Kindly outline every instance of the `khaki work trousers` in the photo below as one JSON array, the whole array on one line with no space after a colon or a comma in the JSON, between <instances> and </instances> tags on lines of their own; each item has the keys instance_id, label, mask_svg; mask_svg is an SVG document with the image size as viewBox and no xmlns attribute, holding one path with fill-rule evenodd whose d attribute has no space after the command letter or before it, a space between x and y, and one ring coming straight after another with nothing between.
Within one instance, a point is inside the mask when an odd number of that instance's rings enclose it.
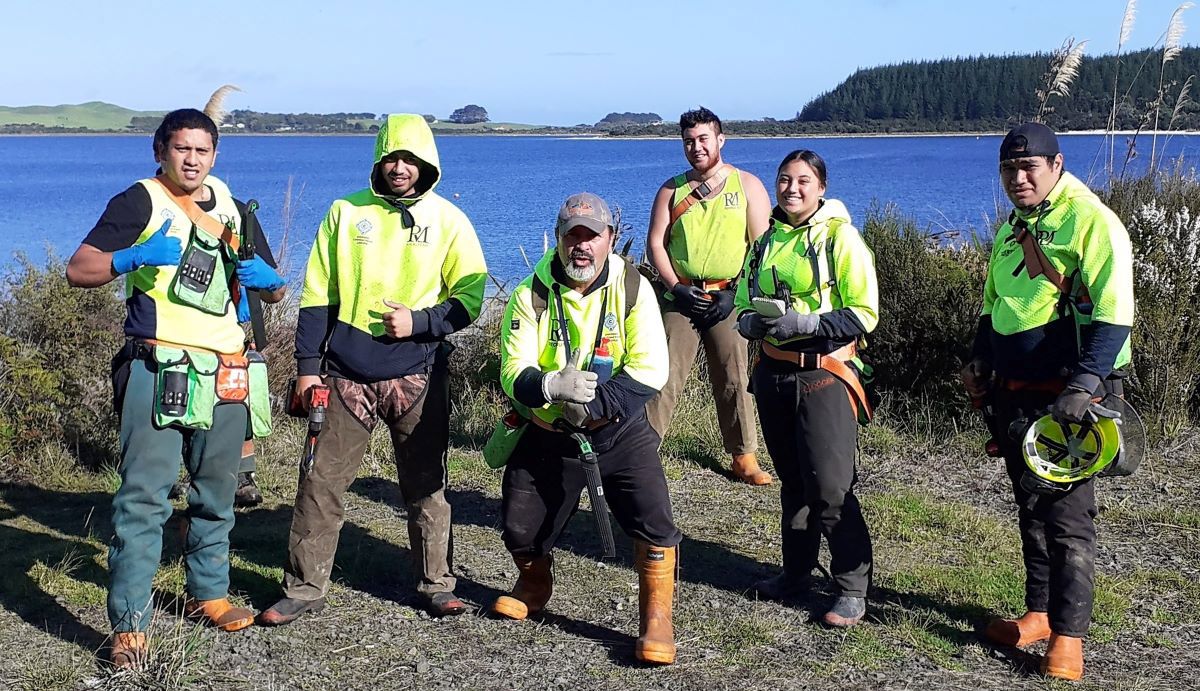
<instances>
[{"instance_id":1,"label":"khaki work trousers","mask_svg":"<svg viewBox=\"0 0 1200 691\"><path fill-rule=\"evenodd\" d=\"M301 474L293 515L284 583L285 597L309 601L326 596L344 517L343 495L354 479L374 427L382 420L389 429L393 443L399 485L407 507L409 536L418 592L426 596L453 591L457 581L452 574L451 508L445 496L447 481L446 458L449 428L449 376L445 369L366 385L333 376L326 380L333 390L312 471Z\"/></svg>"},{"instance_id":2,"label":"khaki work trousers","mask_svg":"<svg viewBox=\"0 0 1200 691\"><path fill-rule=\"evenodd\" d=\"M647 415L651 425L660 437L665 437L678 401L702 342L707 360L709 377L716 406L720 430L726 452L734 455L756 452L757 436L753 401L748 391L748 343L735 328L737 318L734 310L725 320L700 333L687 317L673 310L664 310L663 317L669 352L669 375L667 383L648 405Z\"/></svg>"}]
</instances>

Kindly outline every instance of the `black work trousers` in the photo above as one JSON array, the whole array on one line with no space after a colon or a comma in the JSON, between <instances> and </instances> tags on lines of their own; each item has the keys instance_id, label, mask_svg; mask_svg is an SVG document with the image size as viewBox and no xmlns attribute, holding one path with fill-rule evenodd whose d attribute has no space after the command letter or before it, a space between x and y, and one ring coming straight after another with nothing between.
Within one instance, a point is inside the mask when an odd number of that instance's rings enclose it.
<instances>
[{"instance_id":1,"label":"black work trousers","mask_svg":"<svg viewBox=\"0 0 1200 691\"><path fill-rule=\"evenodd\" d=\"M872 574L872 548L868 529L853 487L856 481L855 456L858 424L844 384L829 372L819 369L809 371L763 356L753 370L752 386L767 447L781 482L783 571L794 577L806 577L817 564L821 536L825 535L831 555L830 572L842 596L866 597Z\"/></svg>"},{"instance_id":2,"label":"black work trousers","mask_svg":"<svg viewBox=\"0 0 1200 691\"><path fill-rule=\"evenodd\" d=\"M504 473L502 488L502 538L508 550L515 555L535 557L549 554L567 522L577 509L581 493L586 487L586 476L580 461L578 444L566 434L546 430L531 424L514 451ZM605 497L619 526L631 538L661 547L672 547L681 543L682 535L674 524L666 480L658 451L660 440L643 415L625 422L605 450L598 452L598 461Z\"/></svg>"},{"instance_id":3,"label":"black work trousers","mask_svg":"<svg viewBox=\"0 0 1200 691\"><path fill-rule=\"evenodd\" d=\"M1014 439L1008 432L1012 421L1023 418L1031 422L1044 413L1057 396L1047 391L1009 391L1002 388L996 391L994 405L1000 444L1018 508L1018 519L1026 577L1026 608L1031 611L1048 612L1051 630L1062 635L1084 638L1089 628L1093 603L1096 548L1096 530L1094 520L1097 514L1093 479L1068 484L1065 489L1048 495L1033 494L1021 487L1020 479L1027 469L1020 447L1020 439Z\"/></svg>"}]
</instances>

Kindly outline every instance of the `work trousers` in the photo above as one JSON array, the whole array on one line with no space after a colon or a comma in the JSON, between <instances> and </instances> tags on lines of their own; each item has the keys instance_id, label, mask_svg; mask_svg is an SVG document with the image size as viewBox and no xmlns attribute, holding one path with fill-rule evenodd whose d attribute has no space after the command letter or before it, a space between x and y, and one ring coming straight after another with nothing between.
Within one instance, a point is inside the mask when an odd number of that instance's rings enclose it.
<instances>
[{"instance_id":1,"label":"work trousers","mask_svg":"<svg viewBox=\"0 0 1200 691\"><path fill-rule=\"evenodd\" d=\"M167 495L178 477L182 460L192 479L187 496L187 533L184 543L187 594L198 601L227 597L229 582L229 536L234 524L233 503L242 446L247 430L248 411L243 404L216 405L211 430L154 427L153 421L155 386L154 364L140 359L131 361L121 408L121 484L113 497L113 537L109 553L110 587L106 607L114 631L145 631L151 619L152 582L161 558L163 527L173 510Z\"/></svg>"},{"instance_id":2,"label":"work trousers","mask_svg":"<svg viewBox=\"0 0 1200 691\"><path fill-rule=\"evenodd\" d=\"M826 370L801 371L797 366L762 357L752 373L752 384L767 447L781 482L783 572L796 577L806 577L817 564L821 536L825 535L831 555L830 572L842 596L866 597L872 574L872 548L868 529L853 489L856 479L855 456L858 424L844 384Z\"/></svg>"},{"instance_id":3,"label":"work trousers","mask_svg":"<svg viewBox=\"0 0 1200 691\"><path fill-rule=\"evenodd\" d=\"M432 372L367 384L332 376L327 379L332 391L312 470L301 472L290 533L283 588L287 598L310 601L326 596L345 513L342 497L356 476L373 429L381 420L390 430L400 489L407 507L409 536L418 592L426 596L453 591L457 581L452 574L453 548L450 506L446 498L449 419L448 372L442 367Z\"/></svg>"},{"instance_id":4,"label":"work trousers","mask_svg":"<svg viewBox=\"0 0 1200 691\"><path fill-rule=\"evenodd\" d=\"M686 316L668 307L662 312L669 353L669 373L667 383L648 405L647 414L651 425L662 438L666 433L701 344L707 357L708 373L725 451L734 455L756 452L757 442L753 402L748 392L748 343L736 329L736 310L724 320L705 331L698 331Z\"/></svg>"},{"instance_id":5,"label":"work trousers","mask_svg":"<svg viewBox=\"0 0 1200 691\"><path fill-rule=\"evenodd\" d=\"M1096 530L1094 520L1097 514L1093 479L1068 484L1064 489L1048 495L1034 494L1021 487L1020 480L1027 467L1020 449L1020 441L1007 433L1014 420L1025 419L1030 423L1045 413L1056 397L1055 393L1043 391L1008 391L1000 388L995 395L994 404L999 442L1018 507L1018 519L1026 577L1025 602L1027 610L1048 613L1052 630L1064 636L1085 637L1089 629L1093 604L1096 549Z\"/></svg>"},{"instance_id":6,"label":"work trousers","mask_svg":"<svg viewBox=\"0 0 1200 691\"><path fill-rule=\"evenodd\" d=\"M586 488L586 476L580 460L578 444L567 435L531 425L517 445L505 470L502 486L502 539L513 555L535 557L549 554L567 522L577 509L581 492ZM598 462L605 498L620 528L632 538L655 546L672 547L680 543L682 535L674 524L666 480L658 453L659 437L642 416L625 422L606 450L598 452Z\"/></svg>"}]
</instances>

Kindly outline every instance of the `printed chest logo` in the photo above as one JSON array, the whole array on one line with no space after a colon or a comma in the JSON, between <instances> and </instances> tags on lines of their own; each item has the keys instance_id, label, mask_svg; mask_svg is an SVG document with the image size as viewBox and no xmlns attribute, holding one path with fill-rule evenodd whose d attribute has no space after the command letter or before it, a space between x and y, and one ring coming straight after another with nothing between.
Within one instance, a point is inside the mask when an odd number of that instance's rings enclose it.
<instances>
[{"instance_id":1,"label":"printed chest logo","mask_svg":"<svg viewBox=\"0 0 1200 691\"><path fill-rule=\"evenodd\" d=\"M409 234L407 244L429 245L429 236L430 226L421 226L415 225L409 229Z\"/></svg>"},{"instance_id":2,"label":"printed chest logo","mask_svg":"<svg viewBox=\"0 0 1200 691\"><path fill-rule=\"evenodd\" d=\"M724 207L727 209L733 209L740 208L740 192L732 192L730 193L724 193Z\"/></svg>"},{"instance_id":3,"label":"printed chest logo","mask_svg":"<svg viewBox=\"0 0 1200 691\"><path fill-rule=\"evenodd\" d=\"M616 315L610 312L605 316L603 324L605 330L611 332L616 330L617 324L617 320Z\"/></svg>"},{"instance_id":4,"label":"printed chest logo","mask_svg":"<svg viewBox=\"0 0 1200 691\"><path fill-rule=\"evenodd\" d=\"M354 243L361 246L366 246L372 244L374 240L370 235L374 225L369 220L364 218L355 224L354 228L358 231L358 235L353 239Z\"/></svg>"}]
</instances>

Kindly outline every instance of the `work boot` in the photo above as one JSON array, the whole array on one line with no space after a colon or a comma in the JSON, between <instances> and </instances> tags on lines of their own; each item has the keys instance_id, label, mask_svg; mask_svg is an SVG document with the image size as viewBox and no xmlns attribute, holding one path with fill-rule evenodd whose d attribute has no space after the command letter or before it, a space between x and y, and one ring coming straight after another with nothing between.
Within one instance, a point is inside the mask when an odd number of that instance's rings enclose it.
<instances>
[{"instance_id":1,"label":"work boot","mask_svg":"<svg viewBox=\"0 0 1200 691\"><path fill-rule=\"evenodd\" d=\"M1023 647L1039 641L1046 640L1051 634L1047 612L1029 611L1017 619L994 619L987 625L984 634L989 641L998 645L1012 647Z\"/></svg>"},{"instance_id":2,"label":"work boot","mask_svg":"<svg viewBox=\"0 0 1200 691\"><path fill-rule=\"evenodd\" d=\"M635 557L637 571L639 575L639 608L640 620L639 635L635 647L635 656L638 661L661 664L672 664L676 656L676 647L673 636L672 611L678 548L653 546L637 540Z\"/></svg>"},{"instance_id":3,"label":"work boot","mask_svg":"<svg viewBox=\"0 0 1200 691\"><path fill-rule=\"evenodd\" d=\"M427 613L436 618L461 615L466 612L466 604L451 591L435 593L429 596L425 604L425 609Z\"/></svg>"},{"instance_id":4,"label":"work boot","mask_svg":"<svg viewBox=\"0 0 1200 691\"><path fill-rule=\"evenodd\" d=\"M113 667L120 669L127 669L135 667L145 661L148 653L147 636L145 632L117 632L112 635L109 659Z\"/></svg>"},{"instance_id":5,"label":"work boot","mask_svg":"<svg viewBox=\"0 0 1200 691\"><path fill-rule=\"evenodd\" d=\"M519 572L517 581L509 595L499 597L490 608L492 613L509 619L522 620L541 611L546 605L552 594L553 586L552 557L548 555L537 557L512 555Z\"/></svg>"},{"instance_id":6,"label":"work boot","mask_svg":"<svg viewBox=\"0 0 1200 691\"><path fill-rule=\"evenodd\" d=\"M1041 662L1041 672L1048 677L1072 681L1081 679L1083 671L1083 665L1082 638L1050 633L1047 650Z\"/></svg>"},{"instance_id":7,"label":"work boot","mask_svg":"<svg viewBox=\"0 0 1200 691\"><path fill-rule=\"evenodd\" d=\"M842 595L836 599L833 606L823 616L822 620L826 625L837 628L849 628L858 624L866 613L866 598Z\"/></svg>"},{"instance_id":8,"label":"work boot","mask_svg":"<svg viewBox=\"0 0 1200 691\"><path fill-rule=\"evenodd\" d=\"M227 632L237 631L250 626L254 623L255 618L252 610L233 606L227 598L201 601L190 599L185 604L184 611L185 615L191 618L201 620L214 627Z\"/></svg>"},{"instance_id":9,"label":"work boot","mask_svg":"<svg viewBox=\"0 0 1200 691\"><path fill-rule=\"evenodd\" d=\"M774 576L757 581L752 587L752 591L761 599L776 601L800 599L806 596L812 588L811 578L807 576L793 576L786 572L782 571Z\"/></svg>"},{"instance_id":10,"label":"work boot","mask_svg":"<svg viewBox=\"0 0 1200 691\"><path fill-rule=\"evenodd\" d=\"M748 484L757 486L768 485L772 483L773 479L770 474L760 469L755 453L733 454L732 461L732 473L739 480Z\"/></svg>"},{"instance_id":11,"label":"work boot","mask_svg":"<svg viewBox=\"0 0 1200 691\"><path fill-rule=\"evenodd\" d=\"M325 607L326 601L324 597L314 600L303 600L284 597L259 614L256 618L257 624L265 626L279 626L289 624L307 612L320 612Z\"/></svg>"},{"instance_id":12,"label":"work boot","mask_svg":"<svg viewBox=\"0 0 1200 691\"><path fill-rule=\"evenodd\" d=\"M244 508L256 506L263 502L263 497L259 489L256 484L253 472L241 472L238 476L238 484L234 498L234 506Z\"/></svg>"}]
</instances>

